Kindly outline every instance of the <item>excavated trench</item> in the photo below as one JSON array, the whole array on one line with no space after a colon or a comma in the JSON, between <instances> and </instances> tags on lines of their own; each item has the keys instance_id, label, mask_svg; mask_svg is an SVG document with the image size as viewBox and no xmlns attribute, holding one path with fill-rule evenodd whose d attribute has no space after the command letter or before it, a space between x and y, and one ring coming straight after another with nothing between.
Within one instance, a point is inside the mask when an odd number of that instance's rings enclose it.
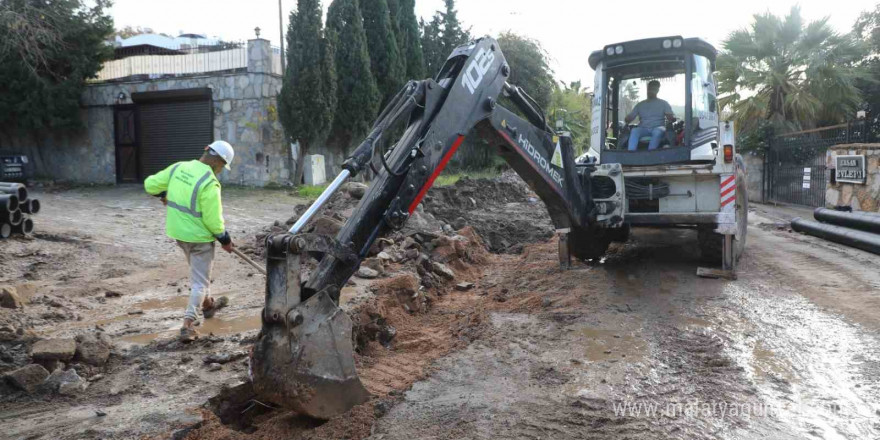
<instances>
[{"instance_id":1,"label":"excavated trench","mask_svg":"<svg viewBox=\"0 0 880 440\"><path fill-rule=\"evenodd\" d=\"M369 402L340 417L322 423L258 401L248 381L226 388L207 402L206 422L186 433L189 439L232 438L365 438L376 419L393 406L413 383L425 377L431 361L466 346L482 332L486 322L485 293L480 291L483 271L495 258L489 253L518 253L527 244L546 240L549 220L542 205L516 175L506 175L495 179L461 179L452 186L431 188L422 208L417 211L404 229L380 240L362 266L377 270L379 278L372 280L368 289L372 293L342 305L352 319L358 371L364 385L373 397ZM351 214L358 201L358 185L351 185L331 199L321 215L307 227L306 232L333 234ZM245 251L263 257L265 236L286 230L305 210L306 204L294 207L294 216L265 228L256 235L253 245L245 247Z\"/></svg>"}]
</instances>

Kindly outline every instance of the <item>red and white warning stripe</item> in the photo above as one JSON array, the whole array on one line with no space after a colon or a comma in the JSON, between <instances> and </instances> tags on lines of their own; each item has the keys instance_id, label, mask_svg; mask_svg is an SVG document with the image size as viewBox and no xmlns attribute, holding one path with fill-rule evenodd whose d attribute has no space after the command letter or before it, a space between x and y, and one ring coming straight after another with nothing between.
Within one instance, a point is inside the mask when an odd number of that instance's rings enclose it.
<instances>
[{"instance_id":1,"label":"red and white warning stripe","mask_svg":"<svg viewBox=\"0 0 880 440\"><path fill-rule=\"evenodd\" d=\"M722 174L720 177L720 206L722 212L733 210L735 206L736 192L736 180L735 175L729 174Z\"/></svg>"}]
</instances>

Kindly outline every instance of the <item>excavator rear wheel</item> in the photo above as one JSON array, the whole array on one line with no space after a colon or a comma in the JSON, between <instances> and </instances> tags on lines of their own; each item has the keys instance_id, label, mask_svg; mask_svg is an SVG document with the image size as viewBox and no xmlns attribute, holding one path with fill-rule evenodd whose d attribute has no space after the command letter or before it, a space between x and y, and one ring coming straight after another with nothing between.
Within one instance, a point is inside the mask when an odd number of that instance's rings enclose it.
<instances>
[{"instance_id":1,"label":"excavator rear wheel","mask_svg":"<svg viewBox=\"0 0 880 440\"><path fill-rule=\"evenodd\" d=\"M611 237L606 230L598 228L572 228L569 237L570 252L575 257L582 260L588 260L600 258L605 254L611 242Z\"/></svg>"}]
</instances>

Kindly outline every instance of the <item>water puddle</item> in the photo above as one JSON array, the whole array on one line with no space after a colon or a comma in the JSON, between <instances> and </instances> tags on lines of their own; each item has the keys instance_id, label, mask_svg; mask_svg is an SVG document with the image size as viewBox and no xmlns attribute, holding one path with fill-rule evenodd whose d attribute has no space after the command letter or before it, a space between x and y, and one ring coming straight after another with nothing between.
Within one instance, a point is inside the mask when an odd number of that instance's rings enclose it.
<instances>
[{"instance_id":1,"label":"water puddle","mask_svg":"<svg viewBox=\"0 0 880 440\"><path fill-rule=\"evenodd\" d=\"M577 331L581 338L580 342L585 346L584 354L587 361L596 362L611 360L629 362L635 362L643 360L647 346L644 340L618 331L592 328L588 327Z\"/></svg>"},{"instance_id":2,"label":"water puddle","mask_svg":"<svg viewBox=\"0 0 880 440\"><path fill-rule=\"evenodd\" d=\"M259 329L261 325L260 310L253 310L249 315L227 318L215 318L204 320L201 325L196 328L200 334L205 335L212 334L218 336L233 334ZM133 344L144 345L148 344L154 340L164 338L176 337L180 327L180 323L175 323L172 327L164 331L142 334L138 334L125 336L119 339L125 342Z\"/></svg>"},{"instance_id":3,"label":"water puddle","mask_svg":"<svg viewBox=\"0 0 880 440\"><path fill-rule=\"evenodd\" d=\"M870 391L869 380L859 365L859 361L878 362L873 341L857 327L821 310L804 298L796 295L766 297L758 287L741 282L727 286L726 293L736 300L742 302L750 328L732 342L738 352L738 361L755 382L760 395L777 418L801 430L801 435L827 439L846 438L877 438L879 426L876 422L880 404L876 394Z\"/></svg>"},{"instance_id":4,"label":"water puddle","mask_svg":"<svg viewBox=\"0 0 880 440\"><path fill-rule=\"evenodd\" d=\"M220 317L204 320L197 329L203 335L213 334L219 336L239 333L259 329L262 324L260 316L261 309L246 310L247 314L233 317ZM179 295L168 298L152 299L134 304L131 309L139 309L144 311L172 309L184 309L188 302L188 295ZM164 338L176 337L180 327L180 323L176 322L167 329L162 331L140 334L133 334L119 338L124 342L141 345L145 345L157 339ZM365 296L365 289L359 286L351 287L342 288L340 299L341 306ZM99 325L128 320L136 318L141 315L122 315L112 318L106 319L97 323Z\"/></svg>"},{"instance_id":5,"label":"water puddle","mask_svg":"<svg viewBox=\"0 0 880 440\"><path fill-rule=\"evenodd\" d=\"M149 300L134 304L131 308L138 309L145 311L163 309L185 309L189 300L189 295L178 295L170 298L154 299Z\"/></svg>"}]
</instances>

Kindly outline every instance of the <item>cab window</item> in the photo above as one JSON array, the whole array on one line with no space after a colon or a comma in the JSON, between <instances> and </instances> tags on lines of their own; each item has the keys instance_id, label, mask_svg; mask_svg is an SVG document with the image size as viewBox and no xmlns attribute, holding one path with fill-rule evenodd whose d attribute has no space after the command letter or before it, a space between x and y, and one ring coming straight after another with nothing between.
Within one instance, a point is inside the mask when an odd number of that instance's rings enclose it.
<instances>
[{"instance_id":1,"label":"cab window","mask_svg":"<svg viewBox=\"0 0 880 440\"><path fill-rule=\"evenodd\" d=\"M717 127L717 113L714 78L713 78L710 61L705 57L698 55L694 55L694 69L691 88L692 92L692 111L693 117L699 121L699 128L702 129L713 127Z\"/></svg>"}]
</instances>

